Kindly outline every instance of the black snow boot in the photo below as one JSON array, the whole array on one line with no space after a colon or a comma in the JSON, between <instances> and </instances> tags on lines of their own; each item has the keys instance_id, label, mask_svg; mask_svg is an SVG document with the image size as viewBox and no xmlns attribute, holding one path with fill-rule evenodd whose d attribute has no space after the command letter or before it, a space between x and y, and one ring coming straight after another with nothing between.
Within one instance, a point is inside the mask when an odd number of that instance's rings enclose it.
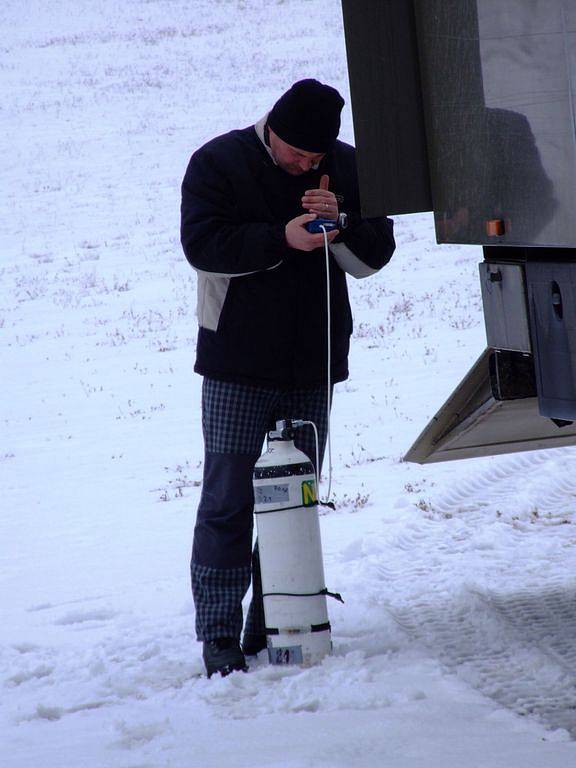
<instances>
[{"instance_id":1,"label":"black snow boot","mask_svg":"<svg viewBox=\"0 0 576 768\"><path fill-rule=\"evenodd\" d=\"M242 650L245 656L255 656L267 647L267 638L265 634L255 634L245 633L242 642Z\"/></svg>"},{"instance_id":2,"label":"black snow boot","mask_svg":"<svg viewBox=\"0 0 576 768\"><path fill-rule=\"evenodd\" d=\"M208 678L209 678L218 671L223 678L234 671L242 671L246 672L248 668L238 640L229 638L220 638L203 643L203 658L205 665Z\"/></svg>"}]
</instances>

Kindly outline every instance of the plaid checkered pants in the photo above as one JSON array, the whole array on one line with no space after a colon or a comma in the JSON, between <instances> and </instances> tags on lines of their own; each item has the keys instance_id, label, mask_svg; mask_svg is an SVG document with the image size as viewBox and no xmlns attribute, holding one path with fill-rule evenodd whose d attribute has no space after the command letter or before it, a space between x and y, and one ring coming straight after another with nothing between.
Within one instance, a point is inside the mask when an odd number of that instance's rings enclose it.
<instances>
[{"instance_id":1,"label":"plaid checkered pants","mask_svg":"<svg viewBox=\"0 0 576 768\"><path fill-rule=\"evenodd\" d=\"M192 589L196 611L196 632L199 640L206 641L221 637L240 637L243 620L241 604L252 580L253 594L244 632L251 634L262 634L265 629L257 545L252 549L254 502L252 480L254 466L261 454L266 433L275 426L276 420L288 418L314 421L318 429L320 460L322 464L327 432L327 387L287 389L271 389L204 378L202 392L202 421L205 450L203 487L195 527L191 566ZM313 428L304 427L296 431L295 445L316 464Z\"/></svg>"}]
</instances>

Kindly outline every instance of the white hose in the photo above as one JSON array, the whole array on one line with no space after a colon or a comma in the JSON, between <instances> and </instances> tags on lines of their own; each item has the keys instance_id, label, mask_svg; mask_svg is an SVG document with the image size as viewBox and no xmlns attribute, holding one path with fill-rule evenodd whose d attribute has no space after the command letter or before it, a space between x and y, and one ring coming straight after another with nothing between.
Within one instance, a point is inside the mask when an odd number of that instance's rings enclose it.
<instances>
[{"instance_id":1,"label":"white hose","mask_svg":"<svg viewBox=\"0 0 576 768\"><path fill-rule=\"evenodd\" d=\"M326 275L327 305L327 437L329 470L329 475L328 490L326 496L326 502L330 499L332 480L332 461L331 442L330 425L331 403L331 305L329 259L329 246L326 228L322 225L321 226L324 236Z\"/></svg>"},{"instance_id":2,"label":"white hose","mask_svg":"<svg viewBox=\"0 0 576 768\"><path fill-rule=\"evenodd\" d=\"M315 436L315 445L316 465L315 463L316 471L316 480L318 490L319 488L320 480L319 471L319 446L318 431L315 423L311 421L302 421L301 424L304 425L308 425L312 426ZM318 493L319 495L319 489Z\"/></svg>"},{"instance_id":3,"label":"white hose","mask_svg":"<svg viewBox=\"0 0 576 768\"><path fill-rule=\"evenodd\" d=\"M324 226L320 225L324 235L326 267L327 305L327 399L326 403L327 413L327 431L328 461L329 465L328 476L329 478L327 495L324 503L329 502L331 492L332 478L332 459L330 425L331 401L331 313L330 290L329 257L329 249L328 245L327 232ZM313 427L315 436L316 474L316 479L319 495L320 479L319 440L317 426L313 421L298 421L293 422L295 426L309 425Z\"/></svg>"}]
</instances>

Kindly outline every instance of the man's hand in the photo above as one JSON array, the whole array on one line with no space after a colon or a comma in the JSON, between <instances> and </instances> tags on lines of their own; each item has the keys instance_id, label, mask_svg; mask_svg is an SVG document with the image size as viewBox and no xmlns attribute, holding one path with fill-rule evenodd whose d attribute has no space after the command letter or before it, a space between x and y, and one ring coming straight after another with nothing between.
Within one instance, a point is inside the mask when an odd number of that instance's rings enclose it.
<instances>
[{"instance_id":1,"label":"man's hand","mask_svg":"<svg viewBox=\"0 0 576 768\"><path fill-rule=\"evenodd\" d=\"M312 234L305 229L305 224L317 218L316 214L303 214L289 221L285 228L285 235L287 243L291 248L304 251L311 251L324 245L324 233ZM327 233L328 242L331 243L339 233L337 229Z\"/></svg>"},{"instance_id":2,"label":"man's hand","mask_svg":"<svg viewBox=\"0 0 576 768\"><path fill-rule=\"evenodd\" d=\"M315 213L321 218L332 220L336 220L339 214L338 203L334 193L329 191L329 176L325 174L321 176L319 189L306 191L302 199L303 207L308 209L310 213Z\"/></svg>"}]
</instances>

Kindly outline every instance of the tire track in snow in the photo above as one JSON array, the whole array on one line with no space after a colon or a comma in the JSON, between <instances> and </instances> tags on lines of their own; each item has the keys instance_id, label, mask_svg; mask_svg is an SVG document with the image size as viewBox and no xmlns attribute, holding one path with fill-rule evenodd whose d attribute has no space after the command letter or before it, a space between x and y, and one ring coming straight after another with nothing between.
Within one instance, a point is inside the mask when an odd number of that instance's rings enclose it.
<instances>
[{"instance_id":1,"label":"tire track in snow","mask_svg":"<svg viewBox=\"0 0 576 768\"><path fill-rule=\"evenodd\" d=\"M489 470L456 483L425 505L424 517L407 522L388 546L385 563L377 565L378 577L385 583L382 592L388 612L409 634L432 650L448 669L497 702L521 715L534 715L553 728L563 727L576 735L576 535L572 522L576 522L576 452L569 449L513 456Z\"/></svg>"}]
</instances>

